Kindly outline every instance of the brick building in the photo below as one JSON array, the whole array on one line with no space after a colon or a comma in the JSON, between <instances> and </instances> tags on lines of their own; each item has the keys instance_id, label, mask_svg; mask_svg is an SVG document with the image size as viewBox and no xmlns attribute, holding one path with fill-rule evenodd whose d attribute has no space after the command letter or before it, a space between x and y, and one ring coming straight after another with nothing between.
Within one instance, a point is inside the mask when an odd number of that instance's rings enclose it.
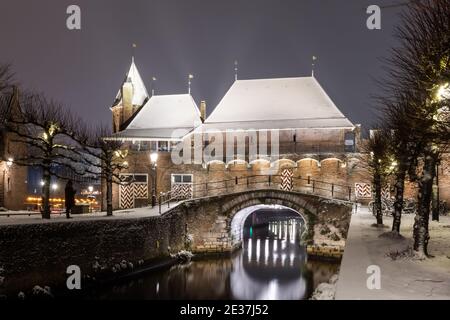
<instances>
[{"instance_id":1,"label":"brick building","mask_svg":"<svg viewBox=\"0 0 450 320\"><path fill-rule=\"evenodd\" d=\"M4 119L1 119L0 128L0 170L1 174L0 183L0 207L12 210L20 210L26 207L25 202L27 195L27 167L19 166L14 163L14 157L22 157L26 152L26 146L15 141L13 133L7 131L4 125ZM14 89L13 93L12 93L7 105L7 112L11 114L18 114L19 112L18 90Z\"/></svg>"},{"instance_id":2,"label":"brick building","mask_svg":"<svg viewBox=\"0 0 450 320\"><path fill-rule=\"evenodd\" d=\"M280 181L287 177L287 181L299 181L309 188L320 189L320 184L333 184L335 193L347 193L347 187L351 186L352 198L366 203L371 197L371 178L361 161L360 147L362 142L360 125L356 125L347 119L329 97L314 77L270 79L236 80L211 114L206 119L206 103L202 101L199 108L190 93L167 95L149 95L133 61L112 108L115 133L113 138L124 141L123 147L129 150L127 159L128 169L122 173L135 181L132 185L113 186L113 209L149 205L154 185L156 193L171 191L180 198L202 196L208 188L208 194L229 190L228 181L243 179L253 181L258 177L271 175ZM446 160L440 168L440 194L442 199L450 201L449 170ZM154 152L158 154L156 166L151 163L151 156ZM413 196L413 189L407 186L409 196ZM324 190L324 195L329 196L329 190Z\"/></svg>"}]
</instances>

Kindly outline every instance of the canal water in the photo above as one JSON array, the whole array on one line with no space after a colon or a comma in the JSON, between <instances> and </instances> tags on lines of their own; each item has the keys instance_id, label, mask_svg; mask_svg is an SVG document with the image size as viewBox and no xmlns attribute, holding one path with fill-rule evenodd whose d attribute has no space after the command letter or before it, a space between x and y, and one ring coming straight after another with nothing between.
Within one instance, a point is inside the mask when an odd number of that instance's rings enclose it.
<instances>
[{"instance_id":1,"label":"canal water","mask_svg":"<svg viewBox=\"0 0 450 320\"><path fill-rule=\"evenodd\" d=\"M269 216L256 219L254 215L249 217L245 222L243 233L243 248L230 257L204 259L181 265L174 266L168 269L146 274L139 278L120 283L102 290L95 292L95 299L227 299L239 300L246 299L251 300L255 299L296 300L308 299L317 285L322 282L327 282L332 275L337 272L339 264L308 260L305 247L300 245L300 237L305 228L303 220L289 212L282 214L277 214L276 220L272 220Z\"/></svg>"}]
</instances>

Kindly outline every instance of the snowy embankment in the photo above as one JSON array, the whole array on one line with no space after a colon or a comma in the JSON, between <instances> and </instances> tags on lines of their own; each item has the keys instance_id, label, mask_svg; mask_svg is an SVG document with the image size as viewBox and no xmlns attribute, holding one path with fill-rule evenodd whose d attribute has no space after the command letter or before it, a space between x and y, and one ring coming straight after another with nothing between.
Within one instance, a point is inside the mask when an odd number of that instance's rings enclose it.
<instances>
[{"instance_id":1,"label":"snowy embankment","mask_svg":"<svg viewBox=\"0 0 450 320\"><path fill-rule=\"evenodd\" d=\"M372 226L375 220L366 210L353 215L351 222L343 259L337 284L336 299L450 299L450 216L440 216L440 222L430 222L430 232L429 253L434 257L422 261L414 259L408 253L413 244L412 235L412 229L414 221L414 215L403 215L401 233L405 237L401 239L388 237L382 235L391 230L392 218L384 217L385 228L377 228ZM376 274L375 269L380 271L380 286L370 286Z\"/></svg>"},{"instance_id":2,"label":"snowy embankment","mask_svg":"<svg viewBox=\"0 0 450 320\"><path fill-rule=\"evenodd\" d=\"M334 300L336 292L336 286L338 279L338 274L334 274L330 279L328 283L320 283L314 291L310 299L311 300Z\"/></svg>"},{"instance_id":3,"label":"snowy embankment","mask_svg":"<svg viewBox=\"0 0 450 320\"><path fill-rule=\"evenodd\" d=\"M4 211L0 212L0 225L34 224L62 222L70 223L71 222L93 220L97 221L102 220L127 219L128 218L132 219L137 218L153 217L160 216L159 210L159 206L153 207L155 208L147 207L119 210L113 212L113 216L107 216L105 212L98 212L83 214L75 214L71 215L71 219L67 219L64 213L62 214L52 214L50 220L42 219L40 214L36 212L26 211ZM171 209L175 208L179 203L172 203L169 209L167 206L162 206L161 211L162 215Z\"/></svg>"}]
</instances>

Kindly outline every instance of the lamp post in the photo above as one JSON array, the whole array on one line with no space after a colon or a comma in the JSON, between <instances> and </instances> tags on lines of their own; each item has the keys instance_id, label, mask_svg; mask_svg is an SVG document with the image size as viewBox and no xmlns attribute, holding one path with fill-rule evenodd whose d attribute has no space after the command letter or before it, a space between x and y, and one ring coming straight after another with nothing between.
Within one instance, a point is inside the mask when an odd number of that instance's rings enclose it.
<instances>
[{"instance_id":1,"label":"lamp post","mask_svg":"<svg viewBox=\"0 0 450 320\"><path fill-rule=\"evenodd\" d=\"M151 202L152 208L156 206L156 192L157 172L157 165L158 153L156 152L154 152L150 154L150 155L152 179L152 198Z\"/></svg>"}]
</instances>

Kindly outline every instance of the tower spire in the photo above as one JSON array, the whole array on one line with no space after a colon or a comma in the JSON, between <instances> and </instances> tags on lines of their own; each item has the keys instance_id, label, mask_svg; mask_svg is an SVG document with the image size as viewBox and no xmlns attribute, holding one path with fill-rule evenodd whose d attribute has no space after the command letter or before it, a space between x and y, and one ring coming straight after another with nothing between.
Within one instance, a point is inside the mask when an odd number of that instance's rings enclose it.
<instances>
[{"instance_id":1,"label":"tower spire","mask_svg":"<svg viewBox=\"0 0 450 320\"><path fill-rule=\"evenodd\" d=\"M317 57L313 55L312 58L312 71L311 76L314 77L314 72L315 62L317 59Z\"/></svg>"},{"instance_id":2,"label":"tower spire","mask_svg":"<svg viewBox=\"0 0 450 320\"><path fill-rule=\"evenodd\" d=\"M235 59L234 64L235 68L234 66L235 75L235 81L239 80L238 79L238 61L236 60Z\"/></svg>"}]
</instances>

